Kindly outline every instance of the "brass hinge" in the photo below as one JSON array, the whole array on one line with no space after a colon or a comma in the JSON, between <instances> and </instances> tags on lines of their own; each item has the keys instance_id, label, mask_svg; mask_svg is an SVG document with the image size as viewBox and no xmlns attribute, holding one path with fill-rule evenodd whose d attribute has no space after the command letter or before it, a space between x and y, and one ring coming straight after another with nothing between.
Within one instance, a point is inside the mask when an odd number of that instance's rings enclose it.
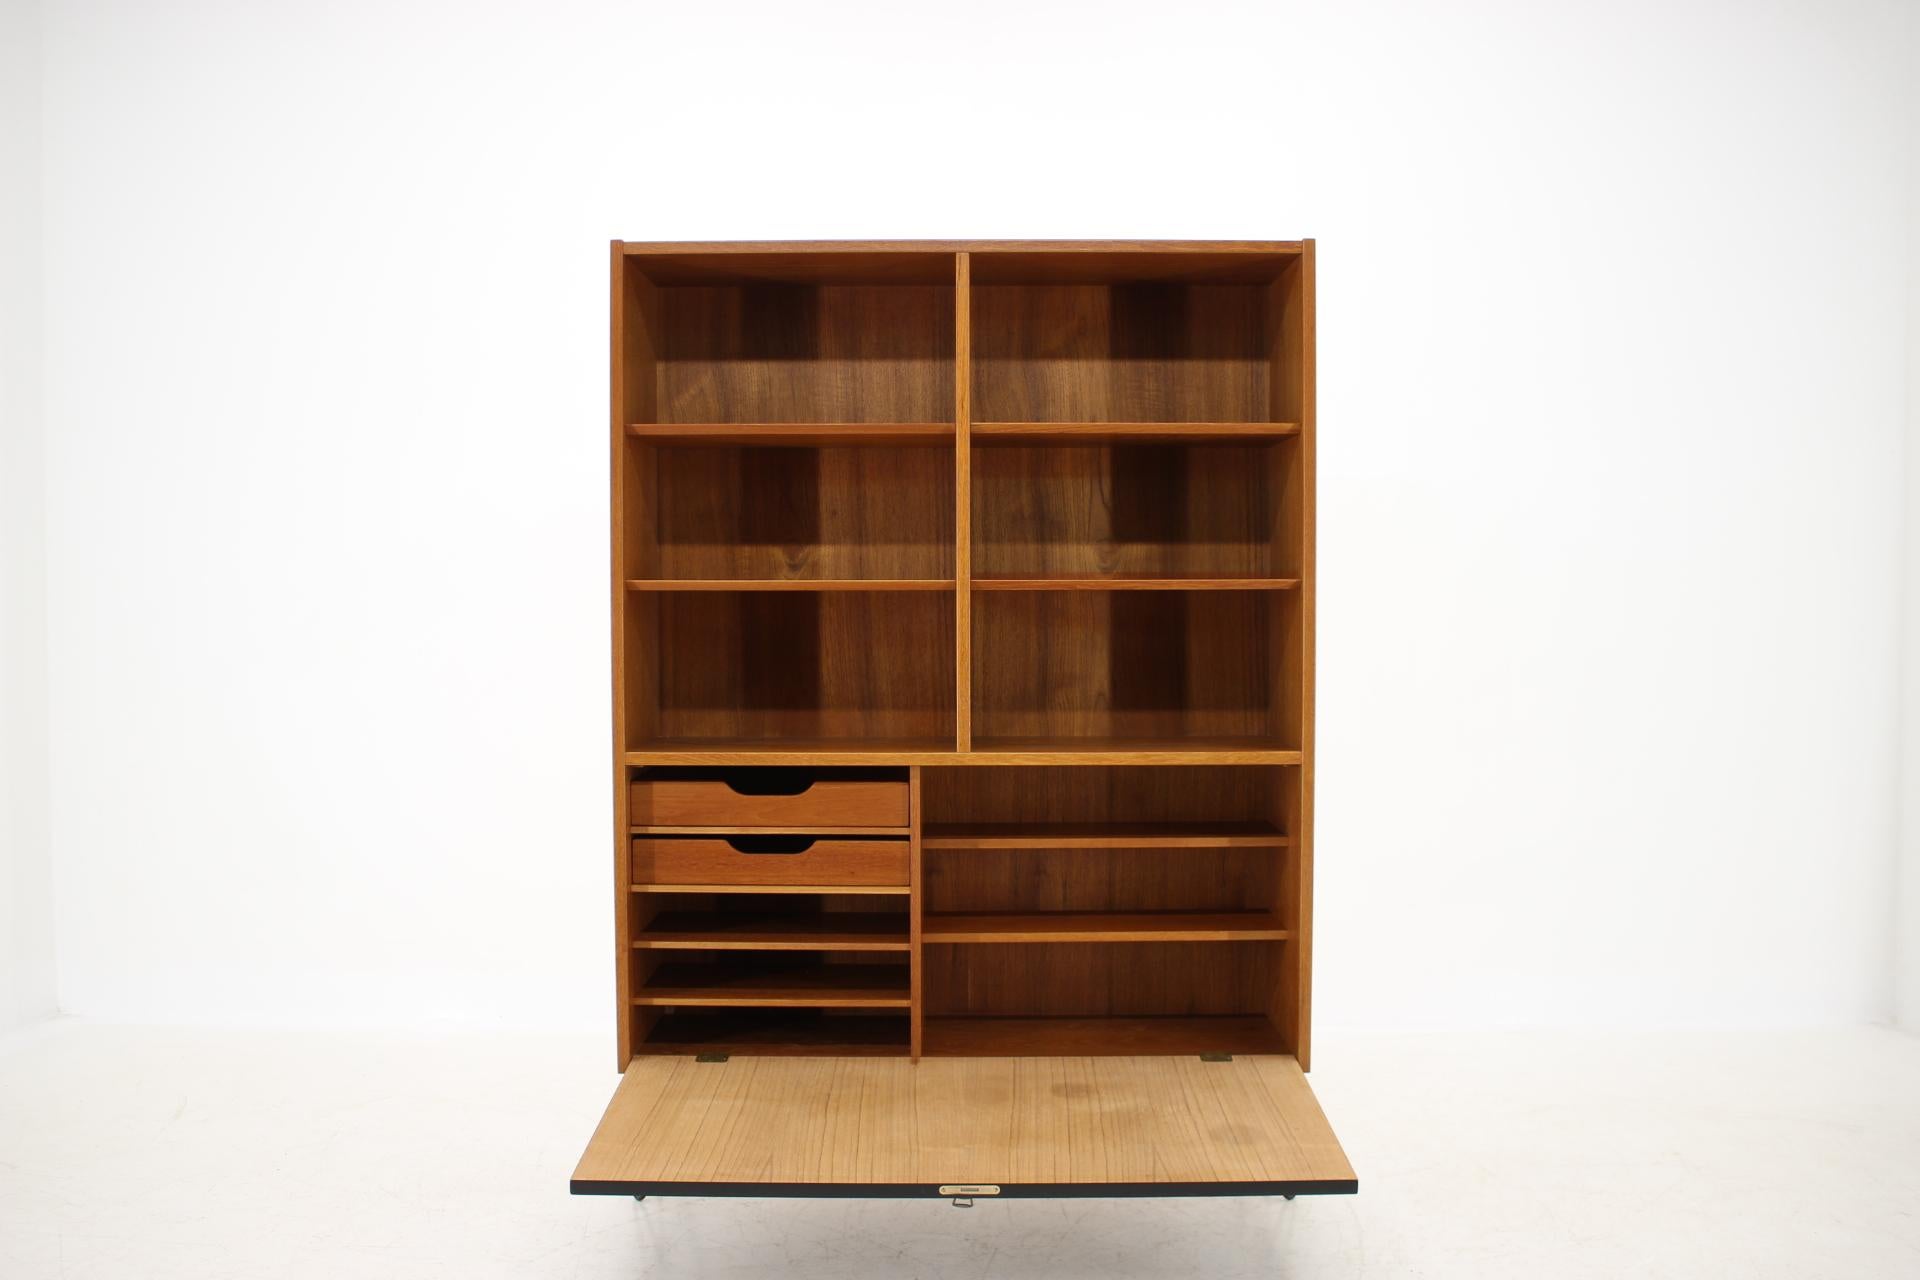
<instances>
[{"instance_id":1,"label":"brass hinge","mask_svg":"<svg viewBox=\"0 0 1920 1280\"><path fill-rule=\"evenodd\" d=\"M729 1059L729 1055L725 1053L700 1053L695 1056L696 1063L726 1063Z\"/></svg>"}]
</instances>

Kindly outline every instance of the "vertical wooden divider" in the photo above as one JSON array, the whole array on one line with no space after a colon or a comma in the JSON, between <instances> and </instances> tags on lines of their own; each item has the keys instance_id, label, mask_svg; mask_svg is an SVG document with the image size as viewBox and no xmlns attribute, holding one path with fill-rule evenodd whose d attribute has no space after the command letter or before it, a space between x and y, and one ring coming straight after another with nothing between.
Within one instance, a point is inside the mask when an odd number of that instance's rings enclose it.
<instances>
[{"instance_id":1,"label":"vertical wooden divider","mask_svg":"<svg viewBox=\"0 0 1920 1280\"><path fill-rule=\"evenodd\" d=\"M972 751L971 492L971 327L970 254L961 251L955 255L955 600L956 752ZM910 923L910 1057L917 1062L922 1055L925 1019L923 991L924 957L922 936L925 901L921 768L916 766L910 770L911 870Z\"/></svg>"},{"instance_id":2,"label":"vertical wooden divider","mask_svg":"<svg viewBox=\"0 0 1920 1280\"><path fill-rule=\"evenodd\" d=\"M910 947L909 952L910 990L910 1060L917 1062L922 1055L924 1022L922 940L924 905L924 882L922 794L922 768L918 765L909 767L909 821L910 825L909 896Z\"/></svg>"},{"instance_id":3,"label":"vertical wooden divider","mask_svg":"<svg viewBox=\"0 0 1920 1280\"><path fill-rule=\"evenodd\" d=\"M956 522L955 570L956 582L956 751L969 753L972 749L971 690L971 518L970 471L971 380L970 253L956 253L955 408L955 500Z\"/></svg>"}]
</instances>

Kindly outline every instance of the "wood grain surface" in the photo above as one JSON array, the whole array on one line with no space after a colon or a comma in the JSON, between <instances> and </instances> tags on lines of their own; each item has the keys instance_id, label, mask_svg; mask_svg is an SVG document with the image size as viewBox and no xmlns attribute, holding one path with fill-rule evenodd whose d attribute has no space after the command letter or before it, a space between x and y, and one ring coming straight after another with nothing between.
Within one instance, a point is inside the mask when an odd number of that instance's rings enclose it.
<instances>
[{"instance_id":1,"label":"wood grain surface","mask_svg":"<svg viewBox=\"0 0 1920 1280\"><path fill-rule=\"evenodd\" d=\"M723 1063L700 1063L686 1057L639 1058L630 1066L574 1174L577 1180L792 1184L1071 1184L1353 1180L1354 1173L1294 1060L1285 1056L1238 1057L1228 1062L1203 1062L1193 1057L1104 1057L896 1059L740 1056Z\"/></svg>"}]
</instances>

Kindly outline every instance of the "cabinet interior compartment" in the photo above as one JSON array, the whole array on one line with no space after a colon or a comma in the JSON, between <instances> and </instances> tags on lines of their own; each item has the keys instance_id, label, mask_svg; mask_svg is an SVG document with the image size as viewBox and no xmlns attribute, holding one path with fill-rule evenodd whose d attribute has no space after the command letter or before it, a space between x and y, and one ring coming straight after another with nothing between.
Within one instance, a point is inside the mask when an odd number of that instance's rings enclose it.
<instances>
[{"instance_id":1,"label":"cabinet interior compartment","mask_svg":"<svg viewBox=\"0 0 1920 1280\"><path fill-rule=\"evenodd\" d=\"M625 281L631 327L628 422L719 424L829 422L952 423L955 409L955 294L953 258L942 254L855 255L822 253L801 264L744 263L714 255L659 256L628 262Z\"/></svg>"},{"instance_id":2,"label":"cabinet interior compartment","mask_svg":"<svg viewBox=\"0 0 1920 1280\"><path fill-rule=\"evenodd\" d=\"M1274 420L1280 397L1273 369L1286 341L1289 259L1276 257L1223 266L1148 254L1089 257L1077 263L1049 263L1032 254L977 255L972 270L971 315L973 417L977 421L1074 422L1260 422Z\"/></svg>"},{"instance_id":3,"label":"cabinet interior compartment","mask_svg":"<svg viewBox=\"0 0 1920 1280\"><path fill-rule=\"evenodd\" d=\"M1273 992L1275 950L1266 943L1041 943L1023 946L928 945L925 960L925 997L928 1018L963 1015L1036 1018L1051 1017L1266 1016Z\"/></svg>"},{"instance_id":4,"label":"cabinet interior compartment","mask_svg":"<svg viewBox=\"0 0 1920 1280\"><path fill-rule=\"evenodd\" d=\"M1021 438L989 438L972 450L972 569L975 580L1125 578L1296 579L1300 572L1298 441L1290 438L1255 444L1216 442L1026 442Z\"/></svg>"},{"instance_id":5,"label":"cabinet interior compartment","mask_svg":"<svg viewBox=\"0 0 1920 1280\"><path fill-rule=\"evenodd\" d=\"M955 568L954 474L950 448L878 444L802 447L650 444L631 439L625 448L627 519L624 524L628 577L635 582L869 580L952 584Z\"/></svg>"},{"instance_id":6,"label":"cabinet interior compartment","mask_svg":"<svg viewBox=\"0 0 1920 1280\"><path fill-rule=\"evenodd\" d=\"M1269 849L1255 847L1167 849L1154 845L1152 835L1115 834L1112 839L1140 841L1106 847L1038 847L928 850L922 889L927 913L1267 913L1275 908L1279 861Z\"/></svg>"},{"instance_id":7,"label":"cabinet interior compartment","mask_svg":"<svg viewBox=\"0 0 1920 1280\"><path fill-rule=\"evenodd\" d=\"M632 592L626 601L627 669L625 673L629 751L674 744L726 745L778 741L802 750L807 743L865 743L950 751L955 723L954 597L947 592L791 591Z\"/></svg>"},{"instance_id":8,"label":"cabinet interior compartment","mask_svg":"<svg viewBox=\"0 0 1920 1280\"><path fill-rule=\"evenodd\" d=\"M977 749L1008 749L1031 743L1144 743L1296 746L1298 733L1281 703L1295 686L1283 677L1298 600L1293 592L1065 590L976 593L972 601L971 687L973 732Z\"/></svg>"}]
</instances>

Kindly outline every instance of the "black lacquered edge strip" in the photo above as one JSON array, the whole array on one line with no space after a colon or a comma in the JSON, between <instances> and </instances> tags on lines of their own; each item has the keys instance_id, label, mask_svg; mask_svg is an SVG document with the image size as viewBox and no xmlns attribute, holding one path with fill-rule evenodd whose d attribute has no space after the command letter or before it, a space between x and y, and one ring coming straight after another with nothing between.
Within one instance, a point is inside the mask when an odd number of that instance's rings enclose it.
<instances>
[{"instance_id":1,"label":"black lacquered edge strip","mask_svg":"<svg viewBox=\"0 0 1920 1280\"><path fill-rule=\"evenodd\" d=\"M768 1198L915 1198L946 1199L961 1198L950 1192L943 1194L938 1184L752 1183L603 1181L574 1179L569 1184L573 1195L664 1196ZM978 1199L1273 1196L1357 1194L1358 1180L1299 1181L1001 1184L997 1194L972 1197Z\"/></svg>"}]
</instances>

